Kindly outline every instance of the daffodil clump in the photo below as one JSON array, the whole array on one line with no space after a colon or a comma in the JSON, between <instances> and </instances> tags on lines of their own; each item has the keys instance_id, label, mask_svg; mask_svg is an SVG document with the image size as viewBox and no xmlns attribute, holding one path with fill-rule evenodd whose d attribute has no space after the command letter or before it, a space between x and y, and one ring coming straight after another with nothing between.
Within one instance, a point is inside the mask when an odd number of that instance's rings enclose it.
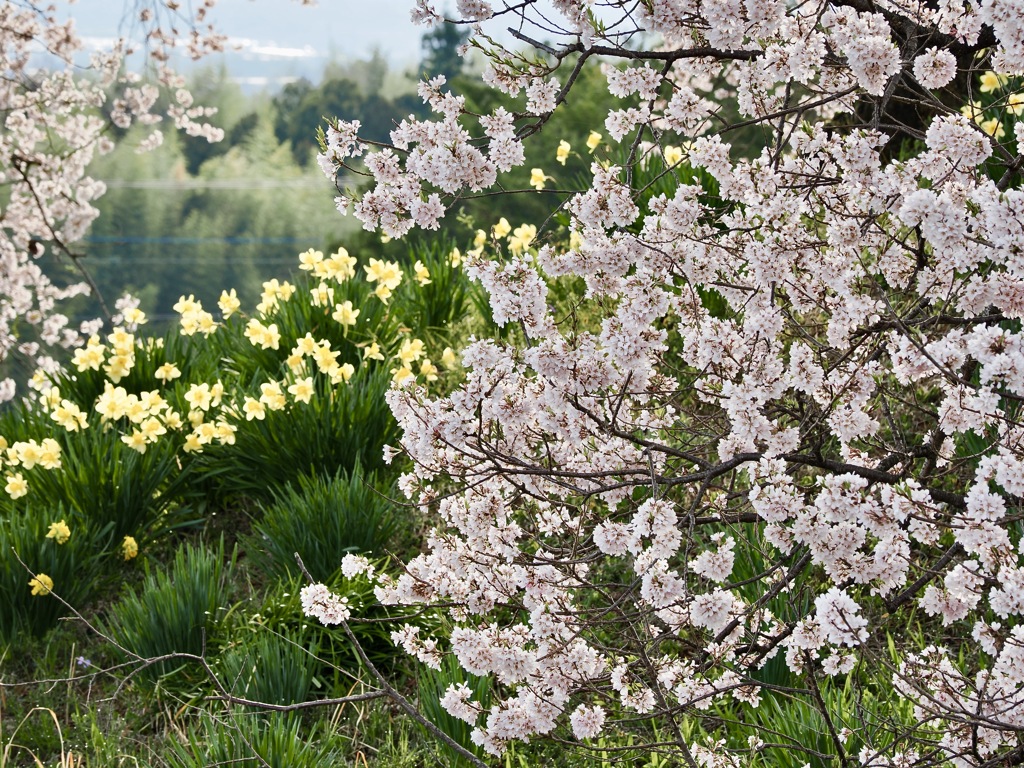
<instances>
[{"instance_id":1,"label":"daffodil clump","mask_svg":"<svg viewBox=\"0 0 1024 768\"><path fill-rule=\"evenodd\" d=\"M134 307L110 333L93 335L73 356L66 370L52 375L38 373L31 383L38 393L25 418L45 433L9 442L0 437L0 467L4 474L4 505L32 503L34 487L43 505L74 511L50 520L37 540L65 552L89 527L102 528L102 520L88 521L88 504L76 498L75 483L98 473L83 471L82 457L93 456L100 475L130 464L129 478L153 477L139 495L138 504L157 510L171 509L194 477L218 477L232 460L251 450L252 439L275 414L296 414L298 409L331 409L341 391L368 377L384 378L385 383L435 385L445 372L458 369L458 357L450 345L436 345L437 332L422 337L412 330L422 325L410 313L416 291L432 290L439 270L445 276L463 262L457 249L450 259L417 258L407 268L395 261L373 257L361 262L342 247L329 256L312 248L299 255L300 279L265 281L258 304L247 313L235 289L223 291L213 312L194 296L183 296L174 304L178 324L165 338L146 338L136 330L148 321L144 313ZM116 522L104 540L108 558L130 563L154 534L155 511ZM60 574L50 565L22 581L37 600L62 589ZM524 224L514 231L507 225L511 248L525 249L537 232ZM40 472L61 473L66 451L75 455L74 476L42 482ZM94 494L128 492L126 480L98 480ZM113 444L127 453L120 459L92 455L110 452ZM378 409L391 418L380 391ZM379 429L370 427L371 438L379 439ZM340 444L350 438L337 433Z\"/></svg>"},{"instance_id":2,"label":"daffodil clump","mask_svg":"<svg viewBox=\"0 0 1024 768\"><path fill-rule=\"evenodd\" d=\"M1021 78L991 71L986 71L980 76L977 89L980 98L969 100L960 110L963 115L977 124L984 132L998 141L1003 140L1007 135L1007 130L1017 130L1018 143L1023 129L1016 128L1021 122L1021 117L1024 113L1024 82Z\"/></svg>"}]
</instances>

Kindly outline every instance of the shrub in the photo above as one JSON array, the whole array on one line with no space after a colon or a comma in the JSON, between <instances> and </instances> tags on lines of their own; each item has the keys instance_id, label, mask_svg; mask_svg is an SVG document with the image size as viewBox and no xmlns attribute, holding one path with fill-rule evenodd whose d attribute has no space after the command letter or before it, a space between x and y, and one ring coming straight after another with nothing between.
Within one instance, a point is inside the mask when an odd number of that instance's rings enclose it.
<instances>
[{"instance_id":1,"label":"shrub","mask_svg":"<svg viewBox=\"0 0 1024 768\"><path fill-rule=\"evenodd\" d=\"M52 580L53 592L70 605L80 608L90 600L102 583L101 543L107 539L107 530L95 527L67 513L63 506L47 507L33 504L27 508L0 519L0 591L4 596L0 603L0 637L6 641L14 640L21 632L38 637L55 625L59 618L68 614L68 608L52 594L32 594L31 573L44 574ZM55 539L46 537L50 524L65 519L71 531L70 539L59 545Z\"/></svg>"},{"instance_id":2,"label":"shrub","mask_svg":"<svg viewBox=\"0 0 1024 768\"><path fill-rule=\"evenodd\" d=\"M304 475L275 493L272 502L263 506L263 517L254 527L256 536L249 539L247 550L257 564L281 577L301 574L293 554L298 553L314 581L327 581L336 576L343 556L347 553L382 555L396 527L392 498L395 492L392 485L377 491L378 480L375 474L367 474L357 465L352 471L341 471L329 479L319 475Z\"/></svg>"},{"instance_id":3,"label":"shrub","mask_svg":"<svg viewBox=\"0 0 1024 768\"><path fill-rule=\"evenodd\" d=\"M304 701L308 697L318 662L315 657L318 649L314 639L312 647L307 647L308 641L295 633L280 635L266 630L248 634L241 642L226 649L217 660L222 684L235 695L257 701L285 705Z\"/></svg>"},{"instance_id":4,"label":"shrub","mask_svg":"<svg viewBox=\"0 0 1024 768\"><path fill-rule=\"evenodd\" d=\"M201 654L216 645L216 632L221 619L225 588L234 565L234 555L227 559L223 540L215 550L187 544L179 548L168 570L147 572L140 589L131 588L111 610L105 630L117 643L136 656L145 659L177 653ZM181 666L180 662L168 660L146 667L144 676L152 680Z\"/></svg>"}]
</instances>

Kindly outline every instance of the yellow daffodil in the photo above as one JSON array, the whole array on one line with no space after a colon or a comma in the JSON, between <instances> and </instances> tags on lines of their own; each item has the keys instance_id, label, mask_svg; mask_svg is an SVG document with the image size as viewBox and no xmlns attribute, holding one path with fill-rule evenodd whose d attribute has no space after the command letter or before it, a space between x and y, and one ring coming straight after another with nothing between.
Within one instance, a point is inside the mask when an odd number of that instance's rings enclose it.
<instances>
[{"instance_id":1,"label":"yellow daffodil","mask_svg":"<svg viewBox=\"0 0 1024 768\"><path fill-rule=\"evenodd\" d=\"M385 285L388 289L392 291L398 287L402 280L402 273L399 265L395 262L387 262L371 258L368 264L363 266L367 274L367 281L372 282L376 282L380 285Z\"/></svg>"},{"instance_id":2,"label":"yellow daffodil","mask_svg":"<svg viewBox=\"0 0 1024 768\"><path fill-rule=\"evenodd\" d=\"M474 239L473 246L477 249L482 249L487 241L487 232L482 229L478 229L475 234ZM507 226L507 220L506 223Z\"/></svg>"},{"instance_id":3,"label":"yellow daffodil","mask_svg":"<svg viewBox=\"0 0 1024 768\"><path fill-rule=\"evenodd\" d=\"M70 539L71 532L69 527L63 518L59 522L55 522L50 524L48 531L45 537L54 539L58 545L62 545Z\"/></svg>"},{"instance_id":4,"label":"yellow daffodil","mask_svg":"<svg viewBox=\"0 0 1024 768\"><path fill-rule=\"evenodd\" d=\"M144 312L137 308L129 308L124 310L122 314L123 320L126 324L137 326L145 324L148 320Z\"/></svg>"},{"instance_id":5,"label":"yellow daffodil","mask_svg":"<svg viewBox=\"0 0 1024 768\"><path fill-rule=\"evenodd\" d=\"M551 177L546 176L541 168L532 168L529 184L539 191L544 189L545 181L550 179Z\"/></svg>"},{"instance_id":6,"label":"yellow daffodil","mask_svg":"<svg viewBox=\"0 0 1024 768\"><path fill-rule=\"evenodd\" d=\"M574 250L578 250L583 244L582 236L578 231L573 231L570 233L569 244L570 249Z\"/></svg>"},{"instance_id":7,"label":"yellow daffodil","mask_svg":"<svg viewBox=\"0 0 1024 768\"><path fill-rule=\"evenodd\" d=\"M315 391L312 377L307 377L298 380L287 388L288 393L292 395L296 402L309 403Z\"/></svg>"},{"instance_id":8,"label":"yellow daffodil","mask_svg":"<svg viewBox=\"0 0 1024 768\"><path fill-rule=\"evenodd\" d=\"M166 362L157 369L154 375L156 379L166 382L173 381L181 376L181 372L174 362Z\"/></svg>"},{"instance_id":9,"label":"yellow daffodil","mask_svg":"<svg viewBox=\"0 0 1024 768\"><path fill-rule=\"evenodd\" d=\"M684 154L682 148L674 145L669 145L664 148L664 157L666 164L672 166L682 161Z\"/></svg>"},{"instance_id":10,"label":"yellow daffodil","mask_svg":"<svg viewBox=\"0 0 1024 768\"><path fill-rule=\"evenodd\" d=\"M65 399L50 413L50 418L67 431L72 432L85 428L88 423L86 414L74 403Z\"/></svg>"},{"instance_id":11,"label":"yellow daffodil","mask_svg":"<svg viewBox=\"0 0 1024 768\"><path fill-rule=\"evenodd\" d=\"M452 250L449 256L449 262L452 267L456 267L460 266L463 260L462 252L456 247L452 249Z\"/></svg>"},{"instance_id":12,"label":"yellow daffodil","mask_svg":"<svg viewBox=\"0 0 1024 768\"><path fill-rule=\"evenodd\" d=\"M133 430L133 432L127 435L122 435L121 440L123 442L131 448L141 454L145 454L149 444L144 434L138 430Z\"/></svg>"},{"instance_id":13,"label":"yellow daffodil","mask_svg":"<svg viewBox=\"0 0 1024 768\"><path fill-rule=\"evenodd\" d=\"M234 288L229 291L223 290L218 300L218 305L224 318L228 318L240 309L241 305Z\"/></svg>"},{"instance_id":14,"label":"yellow daffodil","mask_svg":"<svg viewBox=\"0 0 1024 768\"><path fill-rule=\"evenodd\" d=\"M304 364L304 359L301 354L294 352L286 358L285 363L293 373L297 373L301 371Z\"/></svg>"},{"instance_id":15,"label":"yellow daffodil","mask_svg":"<svg viewBox=\"0 0 1024 768\"><path fill-rule=\"evenodd\" d=\"M502 217L496 225L492 229L492 233L496 239L500 239L506 237L512 230L511 226L505 217Z\"/></svg>"},{"instance_id":16,"label":"yellow daffodil","mask_svg":"<svg viewBox=\"0 0 1024 768\"><path fill-rule=\"evenodd\" d=\"M136 557L139 550L137 542L132 536L125 536L121 545L124 560L128 561Z\"/></svg>"},{"instance_id":17,"label":"yellow daffodil","mask_svg":"<svg viewBox=\"0 0 1024 768\"><path fill-rule=\"evenodd\" d=\"M455 354L451 347L446 347L443 352L441 357L441 361L444 366L449 369L453 367L457 364L457 359Z\"/></svg>"},{"instance_id":18,"label":"yellow daffodil","mask_svg":"<svg viewBox=\"0 0 1024 768\"><path fill-rule=\"evenodd\" d=\"M568 142L561 140L556 150L556 161L564 166L571 150L571 146Z\"/></svg>"},{"instance_id":19,"label":"yellow daffodil","mask_svg":"<svg viewBox=\"0 0 1024 768\"><path fill-rule=\"evenodd\" d=\"M392 379L394 383L399 384L414 376L412 370L407 366L404 365L397 368L391 369Z\"/></svg>"},{"instance_id":20,"label":"yellow daffodil","mask_svg":"<svg viewBox=\"0 0 1024 768\"><path fill-rule=\"evenodd\" d=\"M357 259L349 255L346 249L342 247L321 264L322 276L342 282L344 282L354 277L356 273L355 268L357 264Z\"/></svg>"},{"instance_id":21,"label":"yellow daffodil","mask_svg":"<svg viewBox=\"0 0 1024 768\"><path fill-rule=\"evenodd\" d=\"M146 439L150 442L156 442L159 437L166 434L167 430L165 426L161 421L154 417L150 417L140 424L140 430Z\"/></svg>"},{"instance_id":22,"label":"yellow daffodil","mask_svg":"<svg viewBox=\"0 0 1024 768\"><path fill-rule=\"evenodd\" d=\"M980 126L982 130L990 136L994 137L997 141L1003 139L1005 136L1005 129L1001 121L997 116L981 122Z\"/></svg>"},{"instance_id":23,"label":"yellow daffodil","mask_svg":"<svg viewBox=\"0 0 1024 768\"><path fill-rule=\"evenodd\" d=\"M61 449L59 444L52 438L46 438L41 441L39 448L38 462L41 467L48 470L55 470L61 468Z\"/></svg>"},{"instance_id":24,"label":"yellow daffodil","mask_svg":"<svg viewBox=\"0 0 1024 768\"><path fill-rule=\"evenodd\" d=\"M351 300L347 300L340 304L336 305L335 312L331 315L335 321L344 326L353 326L356 322L361 310L353 308Z\"/></svg>"},{"instance_id":25,"label":"yellow daffodil","mask_svg":"<svg viewBox=\"0 0 1024 768\"><path fill-rule=\"evenodd\" d=\"M388 300L392 295L392 290L385 284L382 283L377 285L374 291L374 295L386 304Z\"/></svg>"},{"instance_id":26,"label":"yellow daffodil","mask_svg":"<svg viewBox=\"0 0 1024 768\"><path fill-rule=\"evenodd\" d=\"M225 421L218 421L216 424L216 437L221 444L226 445L234 445L236 441L235 434L237 431L237 427Z\"/></svg>"},{"instance_id":27,"label":"yellow daffodil","mask_svg":"<svg viewBox=\"0 0 1024 768\"><path fill-rule=\"evenodd\" d=\"M44 596L50 594L54 585L52 579L44 573L39 573L28 582L33 596Z\"/></svg>"},{"instance_id":28,"label":"yellow daffodil","mask_svg":"<svg viewBox=\"0 0 1024 768\"><path fill-rule=\"evenodd\" d=\"M310 290L312 305L317 307L321 307L329 305L333 303L334 293L334 289L325 283L321 282L314 288Z\"/></svg>"},{"instance_id":29,"label":"yellow daffodil","mask_svg":"<svg viewBox=\"0 0 1024 768\"><path fill-rule=\"evenodd\" d=\"M186 453L195 453L202 452L203 445L197 433L195 432L191 432L186 437L185 441L182 446L182 451Z\"/></svg>"},{"instance_id":30,"label":"yellow daffodil","mask_svg":"<svg viewBox=\"0 0 1024 768\"><path fill-rule=\"evenodd\" d=\"M1007 109L1016 116L1020 116L1024 111L1024 92L1019 92L1010 95L1007 99Z\"/></svg>"},{"instance_id":31,"label":"yellow daffodil","mask_svg":"<svg viewBox=\"0 0 1024 768\"><path fill-rule=\"evenodd\" d=\"M363 355L364 359L371 359L381 361L385 359L377 342L373 342L366 347L365 347Z\"/></svg>"},{"instance_id":32,"label":"yellow daffodil","mask_svg":"<svg viewBox=\"0 0 1024 768\"><path fill-rule=\"evenodd\" d=\"M414 265L414 270L415 278L420 285L423 286L431 283L430 274L426 266L419 260L417 260Z\"/></svg>"},{"instance_id":33,"label":"yellow daffodil","mask_svg":"<svg viewBox=\"0 0 1024 768\"><path fill-rule=\"evenodd\" d=\"M93 335L89 340L86 347L77 349L74 354L73 361L78 371L93 370L98 371L103 363L106 349L105 345L99 343L99 336Z\"/></svg>"},{"instance_id":34,"label":"yellow daffodil","mask_svg":"<svg viewBox=\"0 0 1024 768\"><path fill-rule=\"evenodd\" d=\"M212 403L212 395L209 384L205 383L191 385L189 390L185 393L184 398L191 408L206 411L208 410Z\"/></svg>"},{"instance_id":35,"label":"yellow daffodil","mask_svg":"<svg viewBox=\"0 0 1024 768\"><path fill-rule=\"evenodd\" d=\"M251 397L246 397L243 403L243 411L248 422L254 419L261 420L265 420L266 410L264 404L257 400Z\"/></svg>"},{"instance_id":36,"label":"yellow daffodil","mask_svg":"<svg viewBox=\"0 0 1024 768\"><path fill-rule=\"evenodd\" d=\"M972 101L962 106L960 111L963 116L974 121L974 122L979 123L984 119L984 114L982 104L980 101Z\"/></svg>"},{"instance_id":37,"label":"yellow daffodil","mask_svg":"<svg viewBox=\"0 0 1024 768\"><path fill-rule=\"evenodd\" d=\"M317 264L323 261L324 257L323 252L311 248L299 255L299 262L300 269L307 271L315 270Z\"/></svg>"},{"instance_id":38,"label":"yellow daffodil","mask_svg":"<svg viewBox=\"0 0 1024 768\"><path fill-rule=\"evenodd\" d=\"M523 252L532 242L535 239L537 230L535 225L529 224L523 224L515 229L508 241L510 250L514 255Z\"/></svg>"},{"instance_id":39,"label":"yellow daffodil","mask_svg":"<svg viewBox=\"0 0 1024 768\"><path fill-rule=\"evenodd\" d=\"M260 402L267 406L269 410L275 411L284 409L286 405L286 399L277 382L268 382L260 385L261 393Z\"/></svg>"},{"instance_id":40,"label":"yellow daffodil","mask_svg":"<svg viewBox=\"0 0 1024 768\"><path fill-rule=\"evenodd\" d=\"M424 350L424 343L419 339L406 339L402 344L396 357L407 365L419 359L423 356Z\"/></svg>"},{"instance_id":41,"label":"yellow daffodil","mask_svg":"<svg viewBox=\"0 0 1024 768\"><path fill-rule=\"evenodd\" d=\"M987 71L980 76L980 86L979 90L983 93L991 93L1001 88L1008 80L1007 76L996 73L992 71Z\"/></svg>"},{"instance_id":42,"label":"yellow daffodil","mask_svg":"<svg viewBox=\"0 0 1024 768\"><path fill-rule=\"evenodd\" d=\"M602 135L595 131L591 131L587 139L586 144L590 152L593 153L601 143Z\"/></svg>"},{"instance_id":43,"label":"yellow daffodil","mask_svg":"<svg viewBox=\"0 0 1024 768\"><path fill-rule=\"evenodd\" d=\"M355 367L350 363L344 363L331 371L330 376L333 384L348 383L355 372Z\"/></svg>"},{"instance_id":44,"label":"yellow daffodil","mask_svg":"<svg viewBox=\"0 0 1024 768\"><path fill-rule=\"evenodd\" d=\"M437 374L439 369L434 365L431 362L428 358L425 358L421 364L420 369L420 374L429 382L436 381L438 378Z\"/></svg>"}]
</instances>

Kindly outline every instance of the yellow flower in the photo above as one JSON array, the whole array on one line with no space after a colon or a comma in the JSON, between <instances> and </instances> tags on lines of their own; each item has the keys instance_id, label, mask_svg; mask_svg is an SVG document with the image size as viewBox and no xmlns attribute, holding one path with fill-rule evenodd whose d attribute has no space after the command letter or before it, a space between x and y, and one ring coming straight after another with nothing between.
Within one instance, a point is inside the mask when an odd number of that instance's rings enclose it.
<instances>
[{"instance_id":1,"label":"yellow flower","mask_svg":"<svg viewBox=\"0 0 1024 768\"><path fill-rule=\"evenodd\" d=\"M1007 100L1007 109L1012 112L1016 116L1020 116L1024 111L1024 92L1019 92L1010 95Z\"/></svg>"},{"instance_id":2,"label":"yellow flower","mask_svg":"<svg viewBox=\"0 0 1024 768\"><path fill-rule=\"evenodd\" d=\"M74 403L65 399L50 413L50 418L66 430L71 432L83 429L87 426L87 415Z\"/></svg>"},{"instance_id":3,"label":"yellow flower","mask_svg":"<svg viewBox=\"0 0 1024 768\"><path fill-rule=\"evenodd\" d=\"M487 235L486 231L482 229L478 229L475 234L473 244L475 249L481 249L486 244L487 240Z\"/></svg>"},{"instance_id":4,"label":"yellow flower","mask_svg":"<svg viewBox=\"0 0 1024 768\"><path fill-rule=\"evenodd\" d=\"M436 381L438 378L437 374L439 369L434 365L431 362L428 358L425 358L421 364L420 369L420 374L429 382Z\"/></svg>"},{"instance_id":5,"label":"yellow flower","mask_svg":"<svg viewBox=\"0 0 1024 768\"><path fill-rule=\"evenodd\" d=\"M381 361L385 359L377 342L373 342L364 349L363 355L364 359L371 359Z\"/></svg>"},{"instance_id":6,"label":"yellow flower","mask_svg":"<svg viewBox=\"0 0 1024 768\"><path fill-rule=\"evenodd\" d=\"M374 293L385 305L392 294L392 290L386 285L382 283L378 285L374 291Z\"/></svg>"},{"instance_id":7,"label":"yellow flower","mask_svg":"<svg viewBox=\"0 0 1024 768\"><path fill-rule=\"evenodd\" d=\"M396 356L405 364L409 364L417 360L423 356L424 344L420 339L406 339L402 344Z\"/></svg>"},{"instance_id":8,"label":"yellow flower","mask_svg":"<svg viewBox=\"0 0 1024 768\"><path fill-rule=\"evenodd\" d=\"M297 373L301 371L303 367L303 355L294 352L286 358L285 362L293 373Z\"/></svg>"},{"instance_id":9,"label":"yellow flower","mask_svg":"<svg viewBox=\"0 0 1024 768\"><path fill-rule=\"evenodd\" d=\"M261 420L265 419L266 412L264 404L251 397L246 397L243 404L243 409L247 422L254 419Z\"/></svg>"},{"instance_id":10,"label":"yellow flower","mask_svg":"<svg viewBox=\"0 0 1024 768\"><path fill-rule=\"evenodd\" d=\"M223 445L234 445L236 441L235 434L237 431L237 427L224 421L219 421L216 425L216 437Z\"/></svg>"},{"instance_id":11,"label":"yellow flower","mask_svg":"<svg viewBox=\"0 0 1024 768\"><path fill-rule=\"evenodd\" d=\"M981 122L980 126L982 130L990 136L994 137L998 141L1005 137L1005 129L1000 119L996 117Z\"/></svg>"},{"instance_id":12,"label":"yellow flower","mask_svg":"<svg viewBox=\"0 0 1024 768\"><path fill-rule=\"evenodd\" d=\"M132 536L125 536L121 545L123 556L126 561L135 558L138 554L139 551L137 542Z\"/></svg>"},{"instance_id":13,"label":"yellow flower","mask_svg":"<svg viewBox=\"0 0 1024 768\"><path fill-rule=\"evenodd\" d=\"M591 131L588 137L586 144L592 154L600 144L602 139L602 135L595 131Z\"/></svg>"},{"instance_id":14,"label":"yellow flower","mask_svg":"<svg viewBox=\"0 0 1024 768\"><path fill-rule=\"evenodd\" d=\"M414 374L408 366L403 365L403 366L396 368L390 370L394 383L399 384L408 379L414 376Z\"/></svg>"},{"instance_id":15,"label":"yellow flower","mask_svg":"<svg viewBox=\"0 0 1024 768\"><path fill-rule=\"evenodd\" d=\"M354 366L350 363L344 363L331 371L330 375L332 383L336 384L349 382L355 371Z\"/></svg>"},{"instance_id":16,"label":"yellow flower","mask_svg":"<svg viewBox=\"0 0 1024 768\"><path fill-rule=\"evenodd\" d=\"M457 359L455 354L451 347L446 347L443 352L441 357L441 361L444 366L449 369L453 367L457 364Z\"/></svg>"},{"instance_id":17,"label":"yellow flower","mask_svg":"<svg viewBox=\"0 0 1024 768\"><path fill-rule=\"evenodd\" d=\"M166 362L156 370L154 375L156 379L166 382L169 382L180 377L181 376L181 372L173 362Z\"/></svg>"},{"instance_id":18,"label":"yellow flower","mask_svg":"<svg viewBox=\"0 0 1024 768\"><path fill-rule=\"evenodd\" d=\"M417 260L414 265L415 278L421 286L426 285L431 283L430 274L426 266L419 260Z\"/></svg>"},{"instance_id":19,"label":"yellow flower","mask_svg":"<svg viewBox=\"0 0 1024 768\"><path fill-rule=\"evenodd\" d=\"M339 282L343 282L355 276L355 268L357 261L354 257L350 256L344 247L338 249L331 257L323 262L317 272L325 277L335 279Z\"/></svg>"},{"instance_id":20,"label":"yellow flower","mask_svg":"<svg viewBox=\"0 0 1024 768\"><path fill-rule=\"evenodd\" d=\"M141 454L145 454L148 447L148 442L145 435L141 431L135 430L129 435L122 435L121 440L123 442L131 448Z\"/></svg>"},{"instance_id":21,"label":"yellow flower","mask_svg":"<svg viewBox=\"0 0 1024 768\"><path fill-rule=\"evenodd\" d=\"M38 463L45 469L54 470L61 468L61 449L59 444L52 438L44 438L41 443L39 449Z\"/></svg>"},{"instance_id":22,"label":"yellow flower","mask_svg":"<svg viewBox=\"0 0 1024 768\"><path fill-rule=\"evenodd\" d=\"M325 373L334 368L337 364L337 358L341 351L335 351L331 349L330 342L325 340L318 346L313 355L318 367L321 372Z\"/></svg>"},{"instance_id":23,"label":"yellow flower","mask_svg":"<svg viewBox=\"0 0 1024 768\"><path fill-rule=\"evenodd\" d=\"M299 255L300 269L307 271L311 271L315 269L318 264L323 261L324 256L322 252L311 248Z\"/></svg>"},{"instance_id":24,"label":"yellow flower","mask_svg":"<svg viewBox=\"0 0 1024 768\"><path fill-rule=\"evenodd\" d=\"M451 252L449 257L449 261L452 267L459 267L463 260L463 257L461 252L456 246Z\"/></svg>"},{"instance_id":25,"label":"yellow flower","mask_svg":"<svg viewBox=\"0 0 1024 768\"><path fill-rule=\"evenodd\" d=\"M551 177L546 176L541 168L533 168L531 171L531 175L529 183L538 191L543 190L545 185L545 181L550 179Z\"/></svg>"},{"instance_id":26,"label":"yellow flower","mask_svg":"<svg viewBox=\"0 0 1024 768\"><path fill-rule=\"evenodd\" d=\"M220 309L225 320L240 309L240 301L237 296L236 291L233 287L230 291L222 291L217 303Z\"/></svg>"},{"instance_id":27,"label":"yellow flower","mask_svg":"<svg viewBox=\"0 0 1024 768\"><path fill-rule=\"evenodd\" d=\"M49 594L52 590L54 585L52 579L44 573L39 573L27 583L31 588L31 594L34 596L44 596Z\"/></svg>"},{"instance_id":28,"label":"yellow flower","mask_svg":"<svg viewBox=\"0 0 1024 768\"><path fill-rule=\"evenodd\" d=\"M561 139L556 151L556 161L564 166L571 150L571 145L567 142Z\"/></svg>"},{"instance_id":29,"label":"yellow flower","mask_svg":"<svg viewBox=\"0 0 1024 768\"><path fill-rule=\"evenodd\" d=\"M198 409L206 412L212 404L212 395L209 384L204 383L200 384L193 384L183 397L188 403L192 409Z\"/></svg>"},{"instance_id":30,"label":"yellow flower","mask_svg":"<svg viewBox=\"0 0 1024 768\"><path fill-rule=\"evenodd\" d=\"M122 316L125 323L131 325L136 325L136 326L144 324L148 321L144 312L137 308L128 308L123 311Z\"/></svg>"},{"instance_id":31,"label":"yellow flower","mask_svg":"<svg viewBox=\"0 0 1024 768\"><path fill-rule=\"evenodd\" d=\"M347 300L341 304L336 305L335 312L331 315L335 321L344 326L350 326L355 325L358 316L361 310L353 308L351 300Z\"/></svg>"},{"instance_id":32,"label":"yellow flower","mask_svg":"<svg viewBox=\"0 0 1024 768\"><path fill-rule=\"evenodd\" d=\"M524 224L515 229L508 242L510 250L513 254L518 254L525 250L531 243L535 239L537 230L535 225L529 224Z\"/></svg>"},{"instance_id":33,"label":"yellow flower","mask_svg":"<svg viewBox=\"0 0 1024 768\"><path fill-rule=\"evenodd\" d=\"M334 289L321 281L318 286L310 290L313 306L320 307L333 303Z\"/></svg>"},{"instance_id":34,"label":"yellow flower","mask_svg":"<svg viewBox=\"0 0 1024 768\"><path fill-rule=\"evenodd\" d=\"M995 73L991 70L982 74L980 78L980 91L983 93L991 93L1001 88L1008 80L1007 76Z\"/></svg>"},{"instance_id":35,"label":"yellow flower","mask_svg":"<svg viewBox=\"0 0 1024 768\"><path fill-rule=\"evenodd\" d=\"M275 411L284 409L286 405L286 399L277 382L268 382L260 385L261 393L260 402L266 405L269 410Z\"/></svg>"},{"instance_id":36,"label":"yellow flower","mask_svg":"<svg viewBox=\"0 0 1024 768\"><path fill-rule=\"evenodd\" d=\"M492 229L493 237L500 239L505 237L513 230L505 217L502 217L496 225Z\"/></svg>"},{"instance_id":37,"label":"yellow flower","mask_svg":"<svg viewBox=\"0 0 1024 768\"><path fill-rule=\"evenodd\" d=\"M296 349L296 353L303 355L310 355L314 354L318 347L318 341L308 332L303 338L297 340Z\"/></svg>"},{"instance_id":38,"label":"yellow flower","mask_svg":"<svg viewBox=\"0 0 1024 768\"><path fill-rule=\"evenodd\" d=\"M664 157L667 164L671 166L676 164L682 161L684 154L682 148L670 145L664 148Z\"/></svg>"},{"instance_id":39,"label":"yellow flower","mask_svg":"<svg viewBox=\"0 0 1024 768\"><path fill-rule=\"evenodd\" d=\"M158 438L167 432L166 428L156 417L151 417L142 422L140 427L140 431L149 442L156 442Z\"/></svg>"},{"instance_id":40,"label":"yellow flower","mask_svg":"<svg viewBox=\"0 0 1024 768\"><path fill-rule=\"evenodd\" d=\"M398 287L402 280L402 273L398 264L394 262L386 262L371 258L368 265L363 265L367 275L368 282L376 282L387 287L391 291Z\"/></svg>"},{"instance_id":41,"label":"yellow flower","mask_svg":"<svg viewBox=\"0 0 1024 768\"><path fill-rule=\"evenodd\" d=\"M288 392L293 396L296 401L304 403L309 403L315 391L312 377L308 377L298 380L293 384L288 387Z\"/></svg>"},{"instance_id":42,"label":"yellow flower","mask_svg":"<svg viewBox=\"0 0 1024 768\"><path fill-rule=\"evenodd\" d=\"M182 445L182 449L185 453L202 452L202 443L199 436L196 432L191 432L186 437L184 444Z\"/></svg>"},{"instance_id":43,"label":"yellow flower","mask_svg":"<svg viewBox=\"0 0 1024 768\"><path fill-rule=\"evenodd\" d=\"M578 250L582 246L583 242L582 236L579 232L574 230L570 234L569 242L569 246L571 250Z\"/></svg>"},{"instance_id":44,"label":"yellow flower","mask_svg":"<svg viewBox=\"0 0 1024 768\"><path fill-rule=\"evenodd\" d=\"M58 545L62 545L70 538L71 532L69 527L64 519L50 524L48 532L45 537L54 539Z\"/></svg>"}]
</instances>

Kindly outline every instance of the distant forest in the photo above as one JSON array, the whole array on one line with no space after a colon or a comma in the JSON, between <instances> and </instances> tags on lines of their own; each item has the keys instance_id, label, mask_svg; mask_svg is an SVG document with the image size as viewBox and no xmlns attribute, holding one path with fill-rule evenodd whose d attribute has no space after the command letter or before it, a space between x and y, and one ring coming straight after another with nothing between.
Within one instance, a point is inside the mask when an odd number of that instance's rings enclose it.
<instances>
[{"instance_id":1,"label":"distant forest","mask_svg":"<svg viewBox=\"0 0 1024 768\"><path fill-rule=\"evenodd\" d=\"M298 253L309 248L332 250L342 243L361 260L381 252L401 260L409 249L402 243L382 244L378 236L363 231L358 221L335 211L334 191L315 163L317 130L326 118L359 119L365 139L387 142L394 125L410 115L424 117L429 110L415 92L423 73L444 74L453 90L467 97L467 106L478 113L495 108L501 96L481 85L477 73L463 72L468 60L458 54L462 33L447 24L424 37L421 64L415 71L395 72L379 52L364 60L328 65L319 84L299 79L273 94L245 95L225 69L203 70L190 83L197 102L219 109L213 120L226 134L218 144L164 130L164 143L152 152L135 151L147 133L133 129L110 155L98 159L92 169L94 176L107 182L108 190L98 203L101 214L78 249L108 306L127 291L135 295L156 327L175 318L172 307L181 295L191 295L212 307L223 288L235 287L245 307L257 303L263 280L288 277ZM515 225L525 222L544 225L540 217L550 212L551 194L562 195L584 184L592 158L584 143L591 130L605 131L600 119L612 101L602 76L587 69L568 109L559 112L529 147L526 166L501 177L505 189L524 190L522 194L503 196L501 213L494 212L492 198L462 200L460 210L446 219L441 237L460 247L469 246L475 227L488 228L502 215ZM530 167L542 166L552 179L542 193L529 188ZM569 140L574 150L564 168L554 163L558 141ZM84 319L100 313L94 298L75 308ZM509 109L522 109L523 97L506 100ZM359 177L340 179L344 186L358 185Z\"/></svg>"}]
</instances>

